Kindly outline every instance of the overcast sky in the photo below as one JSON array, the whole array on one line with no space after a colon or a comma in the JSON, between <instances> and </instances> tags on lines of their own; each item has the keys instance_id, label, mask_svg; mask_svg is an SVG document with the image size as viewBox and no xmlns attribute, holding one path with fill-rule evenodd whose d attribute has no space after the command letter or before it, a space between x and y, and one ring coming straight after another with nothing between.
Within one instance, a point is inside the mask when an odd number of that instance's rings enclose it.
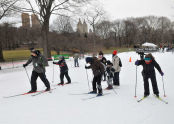
<instances>
[{"instance_id":1,"label":"overcast sky","mask_svg":"<svg viewBox=\"0 0 174 124\"><path fill-rule=\"evenodd\" d=\"M151 15L160 16L165 16L169 18L173 21L174 21L174 0L98 0L101 1L104 7L111 19L123 19L129 17L139 17Z\"/></svg>"},{"instance_id":2,"label":"overcast sky","mask_svg":"<svg viewBox=\"0 0 174 124\"><path fill-rule=\"evenodd\" d=\"M95 0L101 2L101 4L107 13L108 16L110 20L123 19L130 17L140 17L152 15L157 16L165 16L174 21L174 0ZM19 26L21 25L21 18L19 14L15 19L14 18L5 18L0 21L0 23L4 22L5 21L16 22L18 27ZM52 16L51 23L55 18L56 17ZM97 5L99 5L99 2L96 2Z\"/></svg>"}]
</instances>

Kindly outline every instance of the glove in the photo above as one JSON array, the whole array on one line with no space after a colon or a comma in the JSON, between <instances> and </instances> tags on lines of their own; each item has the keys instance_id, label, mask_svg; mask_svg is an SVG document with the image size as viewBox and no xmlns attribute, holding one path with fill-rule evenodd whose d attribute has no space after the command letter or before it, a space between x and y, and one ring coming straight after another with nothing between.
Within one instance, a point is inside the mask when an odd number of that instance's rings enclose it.
<instances>
[{"instance_id":1,"label":"glove","mask_svg":"<svg viewBox=\"0 0 174 124\"><path fill-rule=\"evenodd\" d=\"M139 63L138 59L135 63L135 65L138 65Z\"/></svg>"},{"instance_id":2,"label":"glove","mask_svg":"<svg viewBox=\"0 0 174 124\"><path fill-rule=\"evenodd\" d=\"M165 74L161 71L160 73L162 77L164 75Z\"/></svg>"},{"instance_id":3,"label":"glove","mask_svg":"<svg viewBox=\"0 0 174 124\"><path fill-rule=\"evenodd\" d=\"M28 64L23 64L24 69L27 65Z\"/></svg>"},{"instance_id":4,"label":"glove","mask_svg":"<svg viewBox=\"0 0 174 124\"><path fill-rule=\"evenodd\" d=\"M85 69L88 69L87 65L86 67L85 65Z\"/></svg>"},{"instance_id":5,"label":"glove","mask_svg":"<svg viewBox=\"0 0 174 124\"><path fill-rule=\"evenodd\" d=\"M53 64L56 64L56 62L53 62Z\"/></svg>"}]
</instances>

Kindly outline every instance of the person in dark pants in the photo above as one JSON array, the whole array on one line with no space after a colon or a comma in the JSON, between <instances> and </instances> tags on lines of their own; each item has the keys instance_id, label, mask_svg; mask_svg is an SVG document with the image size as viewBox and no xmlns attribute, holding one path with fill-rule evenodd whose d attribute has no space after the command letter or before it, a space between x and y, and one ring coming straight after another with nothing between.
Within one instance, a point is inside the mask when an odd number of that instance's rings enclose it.
<instances>
[{"instance_id":1,"label":"person in dark pants","mask_svg":"<svg viewBox=\"0 0 174 124\"><path fill-rule=\"evenodd\" d=\"M148 80L150 77L152 85L154 94L158 97L159 97L159 92L157 83L156 78L155 70L154 67L158 70L162 77L164 74L161 69L158 63L157 63L152 55L153 54L147 54L144 59L145 60L137 60L135 63L135 65L140 66L138 65L142 65L143 66L142 77L143 75L144 85L144 97L150 96L148 95L150 94L149 87L149 82Z\"/></svg>"},{"instance_id":2,"label":"person in dark pants","mask_svg":"<svg viewBox=\"0 0 174 124\"><path fill-rule=\"evenodd\" d=\"M77 53L75 53L73 57L74 59L74 65L75 67L79 67L79 61L78 63L79 58L79 54Z\"/></svg>"},{"instance_id":3,"label":"person in dark pants","mask_svg":"<svg viewBox=\"0 0 174 124\"><path fill-rule=\"evenodd\" d=\"M61 56L60 55L59 60L58 62L53 62L53 64L59 65L60 69L60 78L61 82L57 85L64 85L64 76L65 76L68 82L65 84L70 84L71 82L71 80L68 74L68 67L63 56Z\"/></svg>"},{"instance_id":4,"label":"person in dark pants","mask_svg":"<svg viewBox=\"0 0 174 124\"><path fill-rule=\"evenodd\" d=\"M103 77L104 77L103 81L106 81L106 71L105 67L106 69L106 64L107 60L106 59L103 55L103 52L101 50L99 53L98 59L99 57L99 59L103 65L105 70L104 71Z\"/></svg>"},{"instance_id":5,"label":"person in dark pants","mask_svg":"<svg viewBox=\"0 0 174 124\"><path fill-rule=\"evenodd\" d=\"M45 66L48 66L48 63L45 57L42 55L41 54L39 50L31 50L31 56L29 60L28 60L26 64L23 64L23 66L24 68L32 62L33 64L33 69L31 79L31 89L28 93L36 92L37 90L37 88L36 81L39 76L40 78L43 82L47 88L46 89L45 91L49 91L50 89L50 84L46 77L45 72Z\"/></svg>"},{"instance_id":6,"label":"person in dark pants","mask_svg":"<svg viewBox=\"0 0 174 124\"><path fill-rule=\"evenodd\" d=\"M113 85L118 86L120 86L119 75L119 74L121 70L122 65L121 60L117 55L117 51L115 49L113 52L112 63L113 63L113 67L115 70L113 80Z\"/></svg>"},{"instance_id":7,"label":"person in dark pants","mask_svg":"<svg viewBox=\"0 0 174 124\"><path fill-rule=\"evenodd\" d=\"M89 93L93 94L97 93L97 89L98 87L98 95L96 96L101 96L103 94L102 90L101 81L102 75L104 72L104 68L100 61L95 57L87 57L86 59L86 63L88 63L91 65L89 66L85 66L85 69L89 69L91 68L93 72L94 77L93 78L92 84L93 88L93 89L94 90ZM97 88L96 89L96 85L97 83Z\"/></svg>"}]
</instances>

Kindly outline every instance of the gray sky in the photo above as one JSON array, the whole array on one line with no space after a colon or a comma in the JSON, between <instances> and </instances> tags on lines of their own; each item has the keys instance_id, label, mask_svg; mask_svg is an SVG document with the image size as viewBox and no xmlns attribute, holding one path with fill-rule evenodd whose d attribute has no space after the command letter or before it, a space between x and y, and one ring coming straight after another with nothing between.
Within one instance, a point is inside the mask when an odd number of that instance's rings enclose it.
<instances>
[{"instance_id":1,"label":"gray sky","mask_svg":"<svg viewBox=\"0 0 174 124\"><path fill-rule=\"evenodd\" d=\"M174 0L98 0L101 1L105 9L108 13L109 17L113 20L114 19L124 19L128 17L139 17L152 15L159 16L165 16L169 18L173 21L174 21Z\"/></svg>"},{"instance_id":2,"label":"gray sky","mask_svg":"<svg viewBox=\"0 0 174 124\"><path fill-rule=\"evenodd\" d=\"M104 8L107 13L108 16L110 20L123 19L130 17L140 17L152 15L157 16L165 16L174 21L174 0L96 0L96 6L97 5L103 5ZM5 18L0 21L0 23L1 23L5 21L12 22L16 22L18 27L19 26L21 25L21 18L19 14L16 18L12 17L13 18ZM51 22L55 19L55 18L56 17L52 16ZM97 1L99 1L102 3L100 4L98 3Z\"/></svg>"}]
</instances>

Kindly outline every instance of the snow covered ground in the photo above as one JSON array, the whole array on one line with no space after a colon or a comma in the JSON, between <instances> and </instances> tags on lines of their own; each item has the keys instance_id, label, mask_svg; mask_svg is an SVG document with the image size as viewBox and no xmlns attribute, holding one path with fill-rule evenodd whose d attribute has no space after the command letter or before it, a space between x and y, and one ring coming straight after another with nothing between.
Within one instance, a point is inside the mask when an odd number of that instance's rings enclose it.
<instances>
[{"instance_id":1,"label":"snow covered ground","mask_svg":"<svg viewBox=\"0 0 174 124\"><path fill-rule=\"evenodd\" d=\"M174 118L173 116L174 112L174 85L173 81L174 67L174 54L170 53L153 53L156 60L160 65L164 73L164 80L166 93L167 97L163 97L163 87L162 78L156 69L157 80L161 97L169 102L169 104L165 104L157 99L153 95L152 89L150 86L151 95L146 99L138 104L137 100L143 96L143 82L141 74L142 67L138 66L138 75L137 98L134 98L135 86L136 67L133 63L140 57L134 52L127 52L118 54L122 61L123 66L120 75L120 79L121 87L115 87L116 95L113 90L107 91L103 90L104 94L107 93L111 93L101 97L85 100L95 95L83 94L89 92L88 84L85 67L85 59L80 60L80 67L78 68L73 67L73 59L67 60L69 68L69 74L72 80L72 84L63 86L55 86L55 84L59 82L59 67L55 65L54 68L55 77L54 78L54 83L52 82L53 78L53 66L51 62L49 68L48 66L46 74L53 88L57 88L51 92L53 93L46 93L35 96L28 95L11 98L5 98L3 97L8 96L26 92L30 90L30 85L24 68L0 70L0 124L70 124L174 124ZM46 89L42 83L39 78L37 82L38 86L38 90ZM92 74L90 69L87 72L89 76L89 81L92 82ZM32 66L26 67L30 76L31 74ZM102 82L102 87L106 88L107 85L106 82ZM111 60L111 55L106 55L106 58ZM132 62L128 62L130 57L132 58ZM91 90L91 84L90 87Z\"/></svg>"}]
</instances>

